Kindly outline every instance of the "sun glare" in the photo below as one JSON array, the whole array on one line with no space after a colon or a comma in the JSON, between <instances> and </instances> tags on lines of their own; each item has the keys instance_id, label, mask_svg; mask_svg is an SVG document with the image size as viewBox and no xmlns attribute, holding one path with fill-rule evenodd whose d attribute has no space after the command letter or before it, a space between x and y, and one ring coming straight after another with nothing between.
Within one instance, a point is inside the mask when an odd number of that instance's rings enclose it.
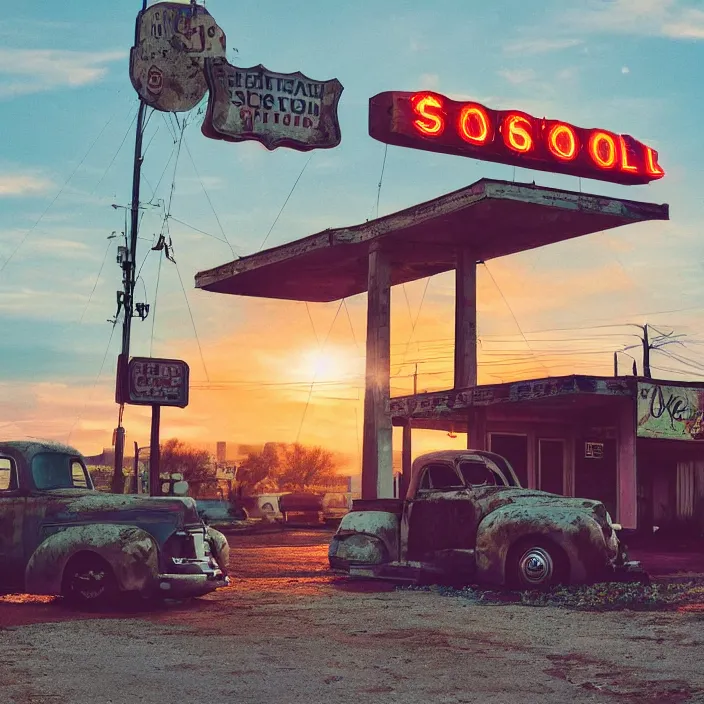
<instances>
[{"instance_id":1,"label":"sun glare","mask_svg":"<svg viewBox=\"0 0 704 704\"><path fill-rule=\"evenodd\" d=\"M341 380L348 380L359 371L359 364L352 353L343 349L330 348L321 352L317 350L308 350L301 353L299 363L295 371L297 377L307 380L314 380L318 382L329 382Z\"/></svg>"}]
</instances>

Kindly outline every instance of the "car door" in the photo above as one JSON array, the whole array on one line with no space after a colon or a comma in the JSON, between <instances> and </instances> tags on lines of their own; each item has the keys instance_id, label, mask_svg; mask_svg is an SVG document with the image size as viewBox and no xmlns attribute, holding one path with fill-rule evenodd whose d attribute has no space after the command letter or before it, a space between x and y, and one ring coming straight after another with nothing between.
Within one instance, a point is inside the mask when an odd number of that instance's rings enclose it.
<instances>
[{"instance_id":1,"label":"car door","mask_svg":"<svg viewBox=\"0 0 704 704\"><path fill-rule=\"evenodd\" d=\"M24 557L23 524L26 500L20 491L18 470L15 460L11 457L0 454L0 591L10 591L21 587L24 580Z\"/></svg>"},{"instance_id":2,"label":"car door","mask_svg":"<svg viewBox=\"0 0 704 704\"><path fill-rule=\"evenodd\" d=\"M477 516L477 507L453 463L449 462L433 462L423 467L418 490L408 507L408 544L407 559L421 561L434 561L439 554L451 551L472 549L475 545Z\"/></svg>"}]
</instances>

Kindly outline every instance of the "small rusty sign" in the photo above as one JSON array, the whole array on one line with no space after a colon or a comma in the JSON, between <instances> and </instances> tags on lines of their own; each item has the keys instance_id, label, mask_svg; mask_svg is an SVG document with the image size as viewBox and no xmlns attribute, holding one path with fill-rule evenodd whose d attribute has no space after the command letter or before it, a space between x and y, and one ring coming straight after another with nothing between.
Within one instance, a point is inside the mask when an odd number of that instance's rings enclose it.
<instances>
[{"instance_id":1,"label":"small rusty sign","mask_svg":"<svg viewBox=\"0 0 704 704\"><path fill-rule=\"evenodd\" d=\"M135 357L130 360L128 368L128 398L127 403L134 405L149 405L187 407L189 398L189 367L185 361L172 359L150 358Z\"/></svg>"},{"instance_id":2,"label":"small rusty sign","mask_svg":"<svg viewBox=\"0 0 704 704\"><path fill-rule=\"evenodd\" d=\"M603 459L604 453L604 443L596 442L585 442L585 458L590 459Z\"/></svg>"},{"instance_id":3,"label":"small rusty sign","mask_svg":"<svg viewBox=\"0 0 704 704\"><path fill-rule=\"evenodd\" d=\"M225 34L205 8L196 4L183 4L172 2L162 2L151 6L137 15L135 45L131 50L130 63L130 78L135 89L145 103L158 110L168 112L179 112L191 110L203 99L207 90L204 68L205 57L224 57L226 53L226 43Z\"/></svg>"},{"instance_id":4,"label":"small rusty sign","mask_svg":"<svg viewBox=\"0 0 704 704\"><path fill-rule=\"evenodd\" d=\"M250 140L258 141L270 150L285 146L298 151L337 147L341 140L337 108L343 87L337 79L322 81L314 80L299 72L286 74L273 72L260 65L247 68L232 66L223 58L212 58L205 61L205 75L210 92L207 113L201 130L206 137L235 142Z\"/></svg>"}]
</instances>

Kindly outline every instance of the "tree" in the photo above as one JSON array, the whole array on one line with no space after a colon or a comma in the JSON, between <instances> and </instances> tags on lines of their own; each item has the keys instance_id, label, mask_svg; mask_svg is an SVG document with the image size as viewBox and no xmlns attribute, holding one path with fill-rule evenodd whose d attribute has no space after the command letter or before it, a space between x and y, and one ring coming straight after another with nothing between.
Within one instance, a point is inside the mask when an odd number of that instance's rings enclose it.
<instances>
[{"instance_id":1,"label":"tree","mask_svg":"<svg viewBox=\"0 0 704 704\"><path fill-rule=\"evenodd\" d=\"M266 443L261 451L250 451L237 472L237 479L243 494L252 494L265 483L273 484L279 467L279 455L275 443Z\"/></svg>"},{"instance_id":2,"label":"tree","mask_svg":"<svg viewBox=\"0 0 704 704\"><path fill-rule=\"evenodd\" d=\"M216 471L210 453L205 450L200 450L175 438L168 440L160 446L161 452L161 463L160 472L166 474L179 473L183 475L184 480L188 482L191 496L196 497L207 487L215 488L217 484Z\"/></svg>"},{"instance_id":3,"label":"tree","mask_svg":"<svg viewBox=\"0 0 704 704\"><path fill-rule=\"evenodd\" d=\"M327 485L336 475L337 463L332 452L321 447L306 447L297 442L283 448L280 454L280 463L278 471L278 477L280 488L289 491L303 491L308 487Z\"/></svg>"}]
</instances>

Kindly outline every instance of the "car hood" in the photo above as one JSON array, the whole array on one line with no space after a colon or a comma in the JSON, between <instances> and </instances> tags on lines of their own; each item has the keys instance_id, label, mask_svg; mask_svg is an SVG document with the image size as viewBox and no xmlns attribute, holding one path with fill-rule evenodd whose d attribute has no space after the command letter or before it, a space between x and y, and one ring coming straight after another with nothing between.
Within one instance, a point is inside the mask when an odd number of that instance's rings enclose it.
<instances>
[{"instance_id":1,"label":"car hood","mask_svg":"<svg viewBox=\"0 0 704 704\"><path fill-rule=\"evenodd\" d=\"M567 497L542 491L512 487L483 487L473 491L476 499L486 515L508 504L530 505L532 507L539 507L545 511L570 509L592 513L596 513L600 518L605 519L606 511L602 502L596 500Z\"/></svg>"},{"instance_id":2,"label":"car hood","mask_svg":"<svg viewBox=\"0 0 704 704\"><path fill-rule=\"evenodd\" d=\"M42 492L51 506L46 515L58 520L63 519L69 520L78 518L82 521L111 522L128 522L136 524L162 520L182 526L201 523L196 508L196 503L191 497L152 497L136 495L122 495L105 493L88 489L59 489Z\"/></svg>"}]
</instances>

